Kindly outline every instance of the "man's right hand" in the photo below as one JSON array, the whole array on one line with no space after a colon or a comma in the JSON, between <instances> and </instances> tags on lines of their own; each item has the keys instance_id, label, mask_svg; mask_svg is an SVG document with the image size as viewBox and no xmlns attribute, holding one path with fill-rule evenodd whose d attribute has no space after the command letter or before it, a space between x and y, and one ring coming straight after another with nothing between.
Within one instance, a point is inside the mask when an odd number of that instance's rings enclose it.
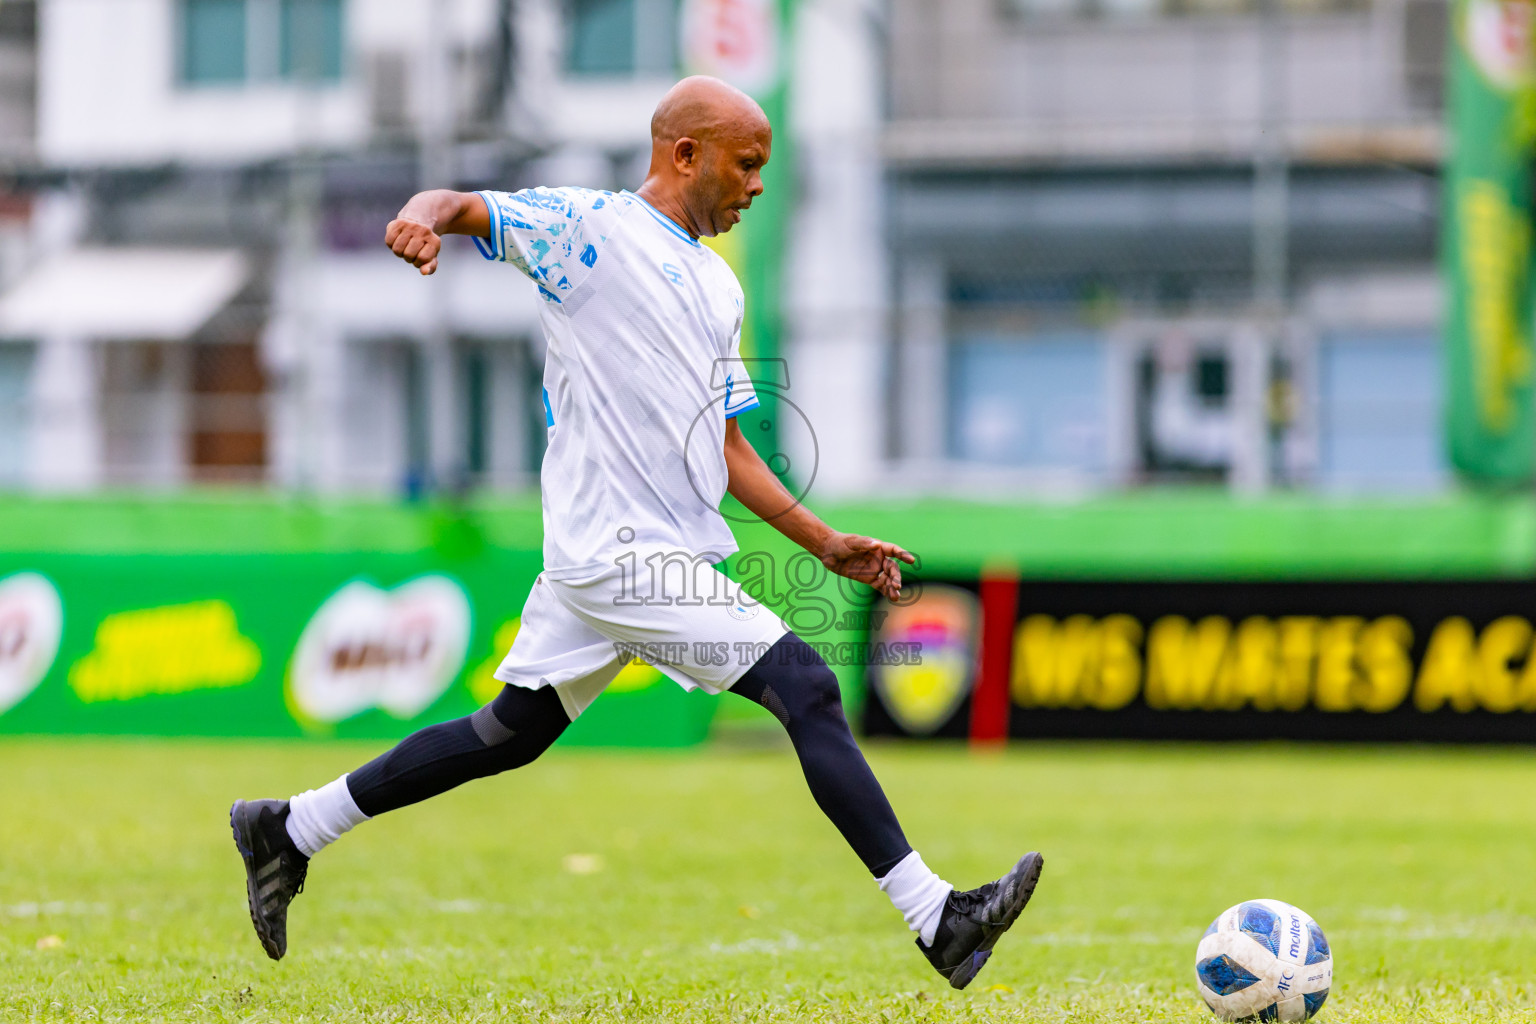
<instances>
[{"instance_id":1,"label":"man's right hand","mask_svg":"<svg viewBox=\"0 0 1536 1024\"><path fill-rule=\"evenodd\" d=\"M442 240L431 225L399 216L387 225L385 243L393 253L418 268L422 275L431 275L436 269Z\"/></svg>"},{"instance_id":2,"label":"man's right hand","mask_svg":"<svg viewBox=\"0 0 1536 1024\"><path fill-rule=\"evenodd\" d=\"M418 268L422 275L431 275L436 270L442 242L441 235L463 234L487 238L490 233L490 217L486 203L479 195L439 189L421 192L412 197L387 226L385 243L393 253Z\"/></svg>"}]
</instances>

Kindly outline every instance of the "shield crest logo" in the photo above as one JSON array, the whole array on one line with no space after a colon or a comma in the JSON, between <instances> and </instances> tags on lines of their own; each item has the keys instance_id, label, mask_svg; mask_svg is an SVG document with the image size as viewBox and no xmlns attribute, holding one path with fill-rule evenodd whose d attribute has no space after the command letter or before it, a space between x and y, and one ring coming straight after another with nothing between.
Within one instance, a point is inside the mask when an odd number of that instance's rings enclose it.
<instances>
[{"instance_id":1,"label":"shield crest logo","mask_svg":"<svg viewBox=\"0 0 1536 1024\"><path fill-rule=\"evenodd\" d=\"M881 605L886 614L873 640L890 651L892 644L912 645L913 656L902 663L874 664L870 667L874 690L895 723L910 735L928 735L945 725L973 688L976 668L976 642L979 620L979 601L974 593L945 584L925 584L920 597L908 606Z\"/></svg>"}]
</instances>

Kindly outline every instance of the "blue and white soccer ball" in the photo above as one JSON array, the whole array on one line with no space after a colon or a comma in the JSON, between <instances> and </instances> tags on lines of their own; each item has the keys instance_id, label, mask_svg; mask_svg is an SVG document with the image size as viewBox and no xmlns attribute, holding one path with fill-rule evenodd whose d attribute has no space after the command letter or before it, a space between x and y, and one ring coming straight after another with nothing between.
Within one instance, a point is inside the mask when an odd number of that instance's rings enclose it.
<instances>
[{"instance_id":1,"label":"blue and white soccer ball","mask_svg":"<svg viewBox=\"0 0 1536 1024\"><path fill-rule=\"evenodd\" d=\"M1332 980L1333 967L1330 947L1318 924L1300 909L1276 900L1265 899L1244 902L1226 910L1210 925L1197 947L1196 977L1200 994L1221 1020L1303 1021L1312 1017L1326 1000Z\"/></svg>"}]
</instances>

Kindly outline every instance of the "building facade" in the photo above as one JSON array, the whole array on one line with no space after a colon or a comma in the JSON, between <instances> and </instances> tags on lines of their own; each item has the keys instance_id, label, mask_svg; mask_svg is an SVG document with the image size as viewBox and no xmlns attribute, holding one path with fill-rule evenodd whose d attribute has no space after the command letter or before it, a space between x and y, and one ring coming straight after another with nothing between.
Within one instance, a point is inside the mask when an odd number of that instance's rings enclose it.
<instances>
[{"instance_id":1,"label":"building facade","mask_svg":"<svg viewBox=\"0 0 1536 1024\"><path fill-rule=\"evenodd\" d=\"M889 237L900 298L889 451L916 474L992 485L1071 489L1164 481L1221 481L1247 491L1281 484L1392 491L1433 490L1448 480L1440 442L1439 285L1435 269L1445 8L1425 0L892 0L888 25L886 157Z\"/></svg>"},{"instance_id":2,"label":"building facade","mask_svg":"<svg viewBox=\"0 0 1536 1024\"><path fill-rule=\"evenodd\" d=\"M422 187L517 187L544 181L605 187L637 186L650 108L672 79L670 54L649 53L638 7L619 25L606 4L563 6L556 0L43 0L29 7L24 47L36 57L30 95L13 101L8 80L0 83L1 156L27 171L11 177L24 256L0 267L0 378L15 425L0 456L0 480L48 490L237 481L329 491L397 492L425 487L522 486L532 481L543 446L537 398L542 352L533 289L506 268L485 264L467 244L449 247L443 274L421 281L382 248L383 227L411 193ZM0 4L0 29L17 19L18 3Z\"/></svg>"},{"instance_id":3,"label":"building facade","mask_svg":"<svg viewBox=\"0 0 1536 1024\"><path fill-rule=\"evenodd\" d=\"M787 437L789 464L819 492L1070 493L1164 481L1412 492L1447 484L1439 437L1438 279L1435 270L1445 9L1440 0L799 0L783 43L795 213L786 233L781 309L790 398L813 430ZM649 155L648 114L683 68L680 26L690 12L739 13L763 0L0 0L0 487L54 489L232 483L372 494L532 485L543 449L542 347L532 286L452 239L440 274L423 281L381 248L383 226L418 187L638 186Z\"/></svg>"}]
</instances>

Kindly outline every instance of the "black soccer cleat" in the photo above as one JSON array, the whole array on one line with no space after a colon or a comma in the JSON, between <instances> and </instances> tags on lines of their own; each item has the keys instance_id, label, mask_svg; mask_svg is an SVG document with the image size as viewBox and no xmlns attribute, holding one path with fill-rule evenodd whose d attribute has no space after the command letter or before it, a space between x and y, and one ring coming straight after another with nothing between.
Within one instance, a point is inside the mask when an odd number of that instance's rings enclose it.
<instances>
[{"instance_id":1,"label":"black soccer cleat","mask_svg":"<svg viewBox=\"0 0 1536 1024\"><path fill-rule=\"evenodd\" d=\"M1043 866L1043 858L1038 852L1031 852L1022 857L1012 870L1001 878L969 891L953 891L947 896L932 946L925 946L920 937L916 943L933 966L956 990L965 988L986 962L996 941L1015 921L1031 897Z\"/></svg>"},{"instance_id":2,"label":"black soccer cleat","mask_svg":"<svg viewBox=\"0 0 1536 1024\"><path fill-rule=\"evenodd\" d=\"M303 889L309 859L295 845L287 833L285 824L289 813L288 800L236 800L230 810L230 821L236 846L245 864L250 916L261 945L271 959L280 960L286 952L286 921L288 905Z\"/></svg>"}]
</instances>

